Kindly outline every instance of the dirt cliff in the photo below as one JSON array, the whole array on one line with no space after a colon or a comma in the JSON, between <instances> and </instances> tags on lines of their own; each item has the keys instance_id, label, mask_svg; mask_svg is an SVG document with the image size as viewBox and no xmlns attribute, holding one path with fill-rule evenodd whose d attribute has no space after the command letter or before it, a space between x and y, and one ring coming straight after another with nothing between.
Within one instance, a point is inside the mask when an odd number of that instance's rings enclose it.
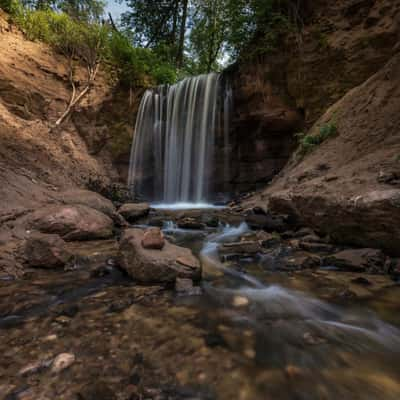
<instances>
[{"instance_id":1,"label":"dirt cliff","mask_svg":"<svg viewBox=\"0 0 400 400\"><path fill-rule=\"evenodd\" d=\"M104 70L100 72L88 96L84 99L70 119L57 130L50 129L65 109L70 97L70 88L66 60L43 43L28 41L17 28L8 23L7 15L3 13L0 17L0 207L0 218L8 218L20 210L34 207L38 204L49 200L59 191L68 187L85 186L91 178L105 184L122 179L125 175L123 162L129 149L133 126L134 113L129 113L130 109L135 107L135 96L112 87ZM78 82L85 82L85 68L77 66L76 77Z\"/></svg>"},{"instance_id":2,"label":"dirt cliff","mask_svg":"<svg viewBox=\"0 0 400 400\"><path fill-rule=\"evenodd\" d=\"M400 255L399 209L400 187L400 118L400 1L322 1L323 9L314 11L302 36L301 57L288 60L284 82L290 98L303 110L306 117L304 133L317 137L322 127L332 123L338 132L304 156L296 153L268 188L252 198L248 203L268 207L274 211L287 213L320 231L331 235L336 241L361 246L380 247L392 254ZM324 28L324 35L315 40L314 33Z\"/></svg>"}]
</instances>

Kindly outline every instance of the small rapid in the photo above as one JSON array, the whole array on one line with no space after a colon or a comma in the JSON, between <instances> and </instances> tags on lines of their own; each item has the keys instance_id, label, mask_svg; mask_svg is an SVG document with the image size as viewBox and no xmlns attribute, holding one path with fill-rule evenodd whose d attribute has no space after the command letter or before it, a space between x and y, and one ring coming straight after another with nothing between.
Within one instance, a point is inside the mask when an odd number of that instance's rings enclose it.
<instances>
[{"instance_id":1,"label":"small rapid","mask_svg":"<svg viewBox=\"0 0 400 400\"><path fill-rule=\"evenodd\" d=\"M250 324L261 330L263 325L260 321L287 321L280 326L293 331L306 331L307 335L322 343L341 345L356 351L363 349L367 351L372 348L376 351L379 349L393 352L400 353L400 330L393 326L384 322L371 312L363 312L332 305L297 291L288 289L281 286L262 282L250 274L238 271L226 265L220 261L218 253L218 246L224 243L235 241L250 230L247 224L243 223L237 226L224 226L218 232L209 236L200 253L200 258L207 269L214 268L220 271L225 275L235 278L237 284L233 287L221 285L214 287L212 282L205 285L206 292L218 304L223 307L232 307L235 298L241 298L244 304L248 303L248 307L241 309L237 307L232 315L237 320L239 313ZM299 334L298 338L302 341L304 336ZM292 341L299 341L292 336Z\"/></svg>"}]
</instances>

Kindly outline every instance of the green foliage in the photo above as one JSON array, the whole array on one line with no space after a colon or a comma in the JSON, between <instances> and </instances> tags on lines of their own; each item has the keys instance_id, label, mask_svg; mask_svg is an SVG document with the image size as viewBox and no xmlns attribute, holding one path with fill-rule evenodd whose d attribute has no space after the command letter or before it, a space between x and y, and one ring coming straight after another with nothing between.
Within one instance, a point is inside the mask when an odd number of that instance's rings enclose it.
<instances>
[{"instance_id":1,"label":"green foliage","mask_svg":"<svg viewBox=\"0 0 400 400\"><path fill-rule=\"evenodd\" d=\"M318 146L322 143L329 138L334 137L337 133L337 127L335 122L330 122L321 126L318 133L313 135L309 134L299 133L296 135L299 140L299 150L301 157L311 152Z\"/></svg>"},{"instance_id":2,"label":"green foliage","mask_svg":"<svg viewBox=\"0 0 400 400\"><path fill-rule=\"evenodd\" d=\"M117 78L123 85L130 86L148 86L152 84L174 83L176 80L176 72L173 66L161 60L154 50L150 49L133 47L125 36L117 32L112 32L109 38L109 43L107 47L107 63L111 73L115 73Z\"/></svg>"},{"instance_id":3,"label":"green foliage","mask_svg":"<svg viewBox=\"0 0 400 400\"><path fill-rule=\"evenodd\" d=\"M11 0L0 0L0 8L7 12L10 12L12 8L12 4L14 2Z\"/></svg>"}]
</instances>

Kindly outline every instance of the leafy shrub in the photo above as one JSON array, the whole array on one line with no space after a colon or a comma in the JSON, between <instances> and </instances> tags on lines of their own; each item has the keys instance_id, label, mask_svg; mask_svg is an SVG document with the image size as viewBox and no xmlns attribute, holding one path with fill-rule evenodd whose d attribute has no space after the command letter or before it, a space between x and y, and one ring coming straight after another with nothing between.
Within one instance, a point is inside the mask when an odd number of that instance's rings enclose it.
<instances>
[{"instance_id":1,"label":"leafy shrub","mask_svg":"<svg viewBox=\"0 0 400 400\"><path fill-rule=\"evenodd\" d=\"M334 122L330 122L321 126L318 133L313 135L309 134L299 133L296 135L299 140L299 150L301 157L313 151L315 147L319 145L329 138L335 136L337 133L337 127Z\"/></svg>"},{"instance_id":2,"label":"leafy shrub","mask_svg":"<svg viewBox=\"0 0 400 400\"><path fill-rule=\"evenodd\" d=\"M11 10L13 1L11 0L0 0L0 8L7 12L10 12Z\"/></svg>"},{"instance_id":3,"label":"leafy shrub","mask_svg":"<svg viewBox=\"0 0 400 400\"><path fill-rule=\"evenodd\" d=\"M109 38L109 42L107 50L107 62L111 72L115 74L117 78L123 85L130 86L149 86L155 84L172 83L176 81L176 75L175 68L168 63L162 61L152 49L140 48L133 47L127 37L117 32L112 32Z\"/></svg>"}]
</instances>

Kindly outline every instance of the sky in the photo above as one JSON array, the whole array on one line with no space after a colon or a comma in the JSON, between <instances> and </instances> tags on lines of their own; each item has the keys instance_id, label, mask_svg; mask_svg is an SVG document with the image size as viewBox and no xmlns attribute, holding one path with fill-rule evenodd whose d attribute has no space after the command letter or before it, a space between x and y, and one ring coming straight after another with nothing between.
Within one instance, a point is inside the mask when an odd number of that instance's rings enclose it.
<instances>
[{"instance_id":1,"label":"sky","mask_svg":"<svg viewBox=\"0 0 400 400\"><path fill-rule=\"evenodd\" d=\"M114 19L117 20L120 16L127 8L125 2L124 2L121 4L117 3L119 2L115 0L107 0L107 1L106 11L111 13Z\"/></svg>"}]
</instances>

